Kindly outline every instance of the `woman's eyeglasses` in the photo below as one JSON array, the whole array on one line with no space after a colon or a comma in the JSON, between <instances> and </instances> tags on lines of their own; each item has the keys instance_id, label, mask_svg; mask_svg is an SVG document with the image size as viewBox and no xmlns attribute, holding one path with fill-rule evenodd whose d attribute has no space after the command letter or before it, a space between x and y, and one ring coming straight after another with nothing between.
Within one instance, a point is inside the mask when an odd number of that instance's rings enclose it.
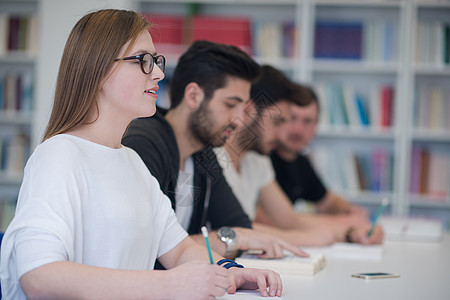
<instances>
[{"instance_id":1,"label":"woman's eyeglasses","mask_svg":"<svg viewBox=\"0 0 450 300\"><path fill-rule=\"evenodd\" d=\"M133 60L135 59L139 60L142 72L145 74L150 74L153 70L154 65L156 64L161 71L164 73L166 60L164 56L162 55L153 56L152 54L148 53L138 55L115 59L114 61L125 60Z\"/></svg>"}]
</instances>

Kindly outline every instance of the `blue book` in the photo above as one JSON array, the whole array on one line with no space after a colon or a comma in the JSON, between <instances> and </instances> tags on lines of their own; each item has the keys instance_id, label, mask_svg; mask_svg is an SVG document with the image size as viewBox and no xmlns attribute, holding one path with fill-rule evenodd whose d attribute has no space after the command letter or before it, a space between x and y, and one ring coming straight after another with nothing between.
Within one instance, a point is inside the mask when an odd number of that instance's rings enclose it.
<instances>
[{"instance_id":1,"label":"blue book","mask_svg":"<svg viewBox=\"0 0 450 300\"><path fill-rule=\"evenodd\" d=\"M359 60L362 58L363 32L363 27L362 22L324 21L317 21L315 28L314 55L316 58L339 59L354 59Z\"/></svg>"},{"instance_id":2,"label":"blue book","mask_svg":"<svg viewBox=\"0 0 450 300\"><path fill-rule=\"evenodd\" d=\"M364 104L363 100L359 95L355 95L355 99L360 119L361 125L365 126L369 126L370 125L369 122L368 114Z\"/></svg>"}]
</instances>

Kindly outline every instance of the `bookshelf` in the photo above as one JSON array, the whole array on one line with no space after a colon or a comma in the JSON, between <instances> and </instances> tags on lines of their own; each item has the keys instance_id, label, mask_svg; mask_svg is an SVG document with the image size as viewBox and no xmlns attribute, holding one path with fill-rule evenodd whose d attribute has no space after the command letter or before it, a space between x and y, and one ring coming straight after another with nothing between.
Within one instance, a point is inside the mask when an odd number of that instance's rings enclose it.
<instances>
[{"instance_id":1,"label":"bookshelf","mask_svg":"<svg viewBox=\"0 0 450 300\"><path fill-rule=\"evenodd\" d=\"M0 220L1 230L5 229L14 211L14 207L23 173L23 169L30 152L31 129L33 122L33 105L34 78L38 37L38 19L37 15L38 1L9 1L1 0L0 5L0 139Z\"/></svg>"},{"instance_id":2,"label":"bookshelf","mask_svg":"<svg viewBox=\"0 0 450 300\"><path fill-rule=\"evenodd\" d=\"M418 215L441 218L450 226L450 173L450 124L448 116L450 109L448 30L450 23L450 0L310 0L272 1L256 0L238 1L226 0L218 1L206 0L194 2L177 0L165 1L142 0L134 2L137 10L157 15L167 15L188 18L194 14L218 18L238 17L247 18L250 31L249 52L258 62L272 64L287 73L293 80L313 85L320 96L322 110L316 139L310 148L324 180L328 185L354 202L364 205L375 211L384 195L393 199L389 212L395 215ZM428 174L430 185L418 193L411 174L424 163L414 161L420 151L428 153ZM191 23L184 23L184 36L196 30ZM358 168L368 169L361 176L367 176L364 184L358 176ZM176 64L177 55L169 55L172 66ZM366 122L362 121L361 112L366 113Z\"/></svg>"}]
</instances>

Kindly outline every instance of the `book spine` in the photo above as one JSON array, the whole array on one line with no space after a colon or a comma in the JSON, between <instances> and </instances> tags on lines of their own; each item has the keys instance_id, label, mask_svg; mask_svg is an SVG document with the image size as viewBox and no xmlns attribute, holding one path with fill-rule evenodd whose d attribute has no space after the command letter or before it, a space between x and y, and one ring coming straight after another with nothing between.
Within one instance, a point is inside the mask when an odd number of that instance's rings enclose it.
<instances>
[{"instance_id":1,"label":"book spine","mask_svg":"<svg viewBox=\"0 0 450 300\"><path fill-rule=\"evenodd\" d=\"M421 150L417 146L413 148L412 157L411 171L410 186L410 192L413 194L419 194L420 176L420 160Z\"/></svg>"},{"instance_id":2,"label":"book spine","mask_svg":"<svg viewBox=\"0 0 450 300\"><path fill-rule=\"evenodd\" d=\"M445 24L444 27L443 33L444 35L443 40L444 38L443 45L444 49L443 53L444 57L443 59L445 64L448 65L450 64L450 24Z\"/></svg>"},{"instance_id":3,"label":"book spine","mask_svg":"<svg viewBox=\"0 0 450 300\"><path fill-rule=\"evenodd\" d=\"M317 20L316 25L314 45L314 55L316 58L339 59L344 59L361 60L363 56L363 24L360 22L340 22L318 21Z\"/></svg>"},{"instance_id":4,"label":"book spine","mask_svg":"<svg viewBox=\"0 0 450 300\"><path fill-rule=\"evenodd\" d=\"M388 86L385 86L381 88L381 126L384 127L390 127L392 124L392 119L393 95L393 91L392 87Z\"/></svg>"},{"instance_id":5,"label":"book spine","mask_svg":"<svg viewBox=\"0 0 450 300\"><path fill-rule=\"evenodd\" d=\"M419 193L425 196L428 192L428 183L429 173L430 155L429 151L426 149L422 149L420 159L420 169L421 173L420 174L420 178Z\"/></svg>"}]
</instances>

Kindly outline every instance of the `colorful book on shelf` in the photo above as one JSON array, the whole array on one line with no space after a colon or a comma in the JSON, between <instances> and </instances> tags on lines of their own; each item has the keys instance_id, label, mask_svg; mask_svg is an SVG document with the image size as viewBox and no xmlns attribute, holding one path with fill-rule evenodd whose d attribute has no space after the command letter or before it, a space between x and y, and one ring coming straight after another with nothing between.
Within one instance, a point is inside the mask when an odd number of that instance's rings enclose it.
<instances>
[{"instance_id":1,"label":"colorful book on shelf","mask_svg":"<svg viewBox=\"0 0 450 300\"><path fill-rule=\"evenodd\" d=\"M314 46L314 56L317 58L342 59L354 59L358 60L362 58L362 37L363 27L361 22L326 21L322 20L316 22Z\"/></svg>"},{"instance_id":2,"label":"colorful book on shelf","mask_svg":"<svg viewBox=\"0 0 450 300\"><path fill-rule=\"evenodd\" d=\"M373 86L370 90L369 101L369 105L370 123L372 128L376 129L380 129L381 127L381 109L380 92L380 88L377 86Z\"/></svg>"},{"instance_id":3,"label":"colorful book on shelf","mask_svg":"<svg viewBox=\"0 0 450 300\"><path fill-rule=\"evenodd\" d=\"M363 191L369 188L367 187L363 168L362 164L360 160L356 154L354 154L353 157L354 163L356 167L358 180L359 185L359 189Z\"/></svg>"},{"instance_id":4,"label":"colorful book on shelf","mask_svg":"<svg viewBox=\"0 0 450 300\"><path fill-rule=\"evenodd\" d=\"M254 254L249 254L245 253L236 259L236 262L245 266L245 267L269 269L277 272L283 275L305 275L310 276L314 275L326 267L326 261L325 256L319 253L311 254L310 257L301 257L295 256L287 252L283 258L263 259Z\"/></svg>"},{"instance_id":5,"label":"colorful book on shelf","mask_svg":"<svg viewBox=\"0 0 450 300\"><path fill-rule=\"evenodd\" d=\"M6 105L5 92L5 81L4 79L0 77L0 112L1 114L4 110Z\"/></svg>"},{"instance_id":6,"label":"colorful book on shelf","mask_svg":"<svg viewBox=\"0 0 450 300\"><path fill-rule=\"evenodd\" d=\"M431 242L438 242L442 239L443 231L443 225L442 221L435 219L431 219L415 217L404 217L382 216L379 221L384 230L386 240L395 241Z\"/></svg>"},{"instance_id":7,"label":"colorful book on shelf","mask_svg":"<svg viewBox=\"0 0 450 300\"><path fill-rule=\"evenodd\" d=\"M384 33L383 54L383 61L388 62L392 62L396 60L397 59L396 54L396 48L397 38L396 27L394 23L393 22L385 21L384 26Z\"/></svg>"},{"instance_id":8,"label":"colorful book on shelf","mask_svg":"<svg viewBox=\"0 0 450 300\"><path fill-rule=\"evenodd\" d=\"M392 182L392 174L391 176L392 168L392 163L391 156L390 152L384 149L373 150L370 154L370 158L372 162L371 179L372 179L371 188L372 191L390 191L392 185L391 180Z\"/></svg>"},{"instance_id":9,"label":"colorful book on shelf","mask_svg":"<svg viewBox=\"0 0 450 300\"><path fill-rule=\"evenodd\" d=\"M342 89L342 97L345 110L347 118L348 124L351 127L359 127L362 125L359 121L358 110L357 110L355 98L356 98L355 92L353 87L347 85L343 85L341 91Z\"/></svg>"},{"instance_id":10,"label":"colorful book on shelf","mask_svg":"<svg viewBox=\"0 0 450 300\"><path fill-rule=\"evenodd\" d=\"M410 192L414 194L419 194L420 188L419 189L420 183L420 163L421 149L418 147L414 147L412 153L411 175L410 184Z\"/></svg>"},{"instance_id":11,"label":"colorful book on shelf","mask_svg":"<svg viewBox=\"0 0 450 300\"><path fill-rule=\"evenodd\" d=\"M426 149L422 149L422 150L420 154L420 178L419 193L422 194L427 194L428 192L428 183L429 173L430 155L429 151Z\"/></svg>"},{"instance_id":12,"label":"colorful book on shelf","mask_svg":"<svg viewBox=\"0 0 450 300\"><path fill-rule=\"evenodd\" d=\"M15 111L16 103L16 91L17 93L16 86L16 76L17 75L10 72L5 75L4 82L5 82L4 87L4 97L5 97L3 109L4 111L9 112Z\"/></svg>"},{"instance_id":13,"label":"colorful book on shelf","mask_svg":"<svg viewBox=\"0 0 450 300\"><path fill-rule=\"evenodd\" d=\"M27 44L27 49L30 54L35 54L38 52L39 40L40 38L39 33L40 23L38 14L34 14L30 16L29 26Z\"/></svg>"},{"instance_id":14,"label":"colorful book on shelf","mask_svg":"<svg viewBox=\"0 0 450 300\"><path fill-rule=\"evenodd\" d=\"M445 103L446 99L444 98L443 91L442 87L432 87L430 91L430 97L428 102L430 115L429 118L430 122L429 123L429 129L434 130L438 130L444 128L444 120L448 117L447 113L444 108L445 108Z\"/></svg>"},{"instance_id":15,"label":"colorful book on shelf","mask_svg":"<svg viewBox=\"0 0 450 300\"><path fill-rule=\"evenodd\" d=\"M298 49L296 44L297 40L297 34L298 34L295 22L291 21L287 21L282 24L283 32L283 42L282 53L284 57L289 58L294 58L298 56L297 51L298 53Z\"/></svg>"},{"instance_id":16,"label":"colorful book on shelf","mask_svg":"<svg viewBox=\"0 0 450 300\"><path fill-rule=\"evenodd\" d=\"M320 108L319 113L319 128L328 128L330 124L329 119L329 107L327 101L326 91L325 84L323 83L319 83L315 85L315 90L317 95Z\"/></svg>"},{"instance_id":17,"label":"colorful book on shelf","mask_svg":"<svg viewBox=\"0 0 450 300\"><path fill-rule=\"evenodd\" d=\"M393 113L392 115L393 107L393 99L394 95L393 88L390 86L382 86L380 91L381 97L380 102L381 100L381 126L384 127L390 127L392 124L392 119Z\"/></svg>"},{"instance_id":18,"label":"colorful book on shelf","mask_svg":"<svg viewBox=\"0 0 450 300\"><path fill-rule=\"evenodd\" d=\"M28 50L27 49L28 45L27 45L29 29L29 17L27 16L21 16L19 19L19 38L18 49L22 51Z\"/></svg>"},{"instance_id":19,"label":"colorful book on shelf","mask_svg":"<svg viewBox=\"0 0 450 300\"><path fill-rule=\"evenodd\" d=\"M252 24L252 54L258 57L263 58L280 58L284 56L285 48L291 47L286 43L290 43L289 40L290 38L288 34L284 32L284 24L280 22L272 21L254 21Z\"/></svg>"},{"instance_id":20,"label":"colorful book on shelf","mask_svg":"<svg viewBox=\"0 0 450 300\"><path fill-rule=\"evenodd\" d=\"M355 100L358 113L359 121L359 123L363 126L370 126L368 113L367 107L362 97L361 96L356 94L355 96Z\"/></svg>"},{"instance_id":21,"label":"colorful book on shelf","mask_svg":"<svg viewBox=\"0 0 450 300\"><path fill-rule=\"evenodd\" d=\"M250 25L249 19L244 17L229 17L207 16L194 16L192 20L192 40L208 40L220 43L228 44L236 46L240 48L251 55L251 48Z\"/></svg>"},{"instance_id":22,"label":"colorful book on shelf","mask_svg":"<svg viewBox=\"0 0 450 300\"><path fill-rule=\"evenodd\" d=\"M370 157L368 153L360 152L356 154L359 164L358 163L361 174L362 180L361 189L364 190L371 190L373 186L372 181L373 183L373 178L374 176L371 167Z\"/></svg>"},{"instance_id":23,"label":"colorful book on shelf","mask_svg":"<svg viewBox=\"0 0 450 300\"><path fill-rule=\"evenodd\" d=\"M449 119L447 116L450 111L450 90L443 86L435 85L434 86L428 85L420 85L417 89L417 97L415 100L414 125L420 129L427 129L432 130L443 131L450 129L449 123L450 125Z\"/></svg>"},{"instance_id":24,"label":"colorful book on shelf","mask_svg":"<svg viewBox=\"0 0 450 300\"><path fill-rule=\"evenodd\" d=\"M153 40L159 52L167 55L172 54L177 55L181 54L184 50L185 35L184 26L184 17L176 15L172 15L150 14L144 13L143 15L152 25L149 30L151 32Z\"/></svg>"},{"instance_id":25,"label":"colorful book on shelf","mask_svg":"<svg viewBox=\"0 0 450 300\"><path fill-rule=\"evenodd\" d=\"M0 111L11 113L12 112L31 112L32 107L33 87L34 85L32 72L29 70L24 71L16 73L17 72L9 72L5 74L3 78L0 78Z\"/></svg>"},{"instance_id":26,"label":"colorful book on shelf","mask_svg":"<svg viewBox=\"0 0 450 300\"><path fill-rule=\"evenodd\" d=\"M9 17L8 30L8 51L15 51L19 50L19 44L20 24L20 17L18 16L12 15Z\"/></svg>"},{"instance_id":27,"label":"colorful book on shelf","mask_svg":"<svg viewBox=\"0 0 450 300\"><path fill-rule=\"evenodd\" d=\"M341 153L341 167L343 171L342 177L345 182L343 189L351 193L359 192L361 190L360 188L358 175L358 171L356 163L354 159L354 153L349 151Z\"/></svg>"},{"instance_id":28,"label":"colorful book on shelf","mask_svg":"<svg viewBox=\"0 0 450 300\"><path fill-rule=\"evenodd\" d=\"M450 180L449 176L450 162L450 157L438 152L434 152L430 157L429 171L428 190L428 196L432 199L441 199L442 202L449 194L449 190Z\"/></svg>"},{"instance_id":29,"label":"colorful book on shelf","mask_svg":"<svg viewBox=\"0 0 450 300\"><path fill-rule=\"evenodd\" d=\"M417 194L426 195L427 201L441 202L446 200L450 195L450 156L444 152L438 151L433 151L423 147L416 146L413 150L411 171L410 192L413 194Z\"/></svg>"},{"instance_id":30,"label":"colorful book on shelf","mask_svg":"<svg viewBox=\"0 0 450 300\"><path fill-rule=\"evenodd\" d=\"M443 53L444 57L443 58L444 63L448 65L450 64L450 24L443 24L444 28L443 33L444 35L443 40L444 38L443 45L443 49L444 47Z\"/></svg>"},{"instance_id":31,"label":"colorful book on shelf","mask_svg":"<svg viewBox=\"0 0 450 300\"><path fill-rule=\"evenodd\" d=\"M3 55L7 52L8 48L8 34L9 36L8 30L9 18L8 14L1 12L0 15L0 55Z\"/></svg>"},{"instance_id":32,"label":"colorful book on shelf","mask_svg":"<svg viewBox=\"0 0 450 300\"><path fill-rule=\"evenodd\" d=\"M347 113L345 109L344 102L341 85L335 84L327 84L325 88L325 95L327 103L328 108L329 116L328 115L330 125L338 127L347 126L349 122L348 123L348 118Z\"/></svg>"}]
</instances>

